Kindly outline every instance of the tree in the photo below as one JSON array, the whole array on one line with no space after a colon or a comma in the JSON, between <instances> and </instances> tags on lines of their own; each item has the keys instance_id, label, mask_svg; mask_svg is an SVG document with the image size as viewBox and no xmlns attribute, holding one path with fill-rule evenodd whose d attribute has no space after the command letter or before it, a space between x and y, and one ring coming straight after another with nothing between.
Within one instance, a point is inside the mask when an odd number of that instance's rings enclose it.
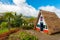
<instances>
[{"instance_id":1,"label":"tree","mask_svg":"<svg viewBox=\"0 0 60 40\"><path fill-rule=\"evenodd\" d=\"M23 15L22 14L18 15L17 16L15 12L15 17L14 15L15 18L12 24L13 27L18 27L22 26L23 22L23 18L22 17Z\"/></svg>"},{"instance_id":2,"label":"tree","mask_svg":"<svg viewBox=\"0 0 60 40\"><path fill-rule=\"evenodd\" d=\"M10 25L11 18L12 20L14 17L12 14L12 12L6 12L4 16L5 20L6 19L8 23L8 26L9 30L11 26Z\"/></svg>"}]
</instances>

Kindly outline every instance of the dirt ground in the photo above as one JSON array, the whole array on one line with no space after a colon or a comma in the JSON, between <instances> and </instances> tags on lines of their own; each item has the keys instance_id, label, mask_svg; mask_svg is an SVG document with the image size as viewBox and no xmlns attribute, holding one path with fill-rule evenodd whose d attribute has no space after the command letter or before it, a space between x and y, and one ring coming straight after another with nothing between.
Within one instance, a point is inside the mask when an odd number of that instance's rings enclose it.
<instances>
[{"instance_id":1,"label":"dirt ground","mask_svg":"<svg viewBox=\"0 0 60 40\"><path fill-rule=\"evenodd\" d=\"M60 40L60 33L54 34L55 35L50 35L43 33L32 30L26 30L26 32L30 33L38 37L39 40Z\"/></svg>"}]
</instances>

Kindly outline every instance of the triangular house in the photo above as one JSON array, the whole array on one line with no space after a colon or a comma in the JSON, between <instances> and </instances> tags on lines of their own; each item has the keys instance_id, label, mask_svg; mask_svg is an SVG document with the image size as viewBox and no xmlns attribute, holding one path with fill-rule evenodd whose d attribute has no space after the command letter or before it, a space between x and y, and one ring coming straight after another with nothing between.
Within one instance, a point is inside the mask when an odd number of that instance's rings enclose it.
<instances>
[{"instance_id":1,"label":"triangular house","mask_svg":"<svg viewBox=\"0 0 60 40\"><path fill-rule=\"evenodd\" d=\"M60 20L57 15L53 12L46 11L42 10L41 9L38 15L38 17L34 26L36 28L34 29L39 28L40 28L40 27L39 23L41 22L41 14L43 18L43 26L44 24L43 32L46 28L48 30L48 34L57 33L55 32L60 32ZM42 29L40 29L40 30L41 30Z\"/></svg>"}]
</instances>

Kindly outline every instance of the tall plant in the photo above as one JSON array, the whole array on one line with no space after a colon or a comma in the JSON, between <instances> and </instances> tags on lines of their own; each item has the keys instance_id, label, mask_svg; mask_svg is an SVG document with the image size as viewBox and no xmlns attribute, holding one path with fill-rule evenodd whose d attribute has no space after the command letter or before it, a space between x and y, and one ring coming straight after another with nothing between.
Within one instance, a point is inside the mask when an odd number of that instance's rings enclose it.
<instances>
[{"instance_id":1,"label":"tall plant","mask_svg":"<svg viewBox=\"0 0 60 40\"><path fill-rule=\"evenodd\" d=\"M22 26L23 22L23 17L22 19L23 15L22 14L18 15L15 13L15 17L14 15L15 18L12 24L14 27L18 27Z\"/></svg>"},{"instance_id":2,"label":"tall plant","mask_svg":"<svg viewBox=\"0 0 60 40\"><path fill-rule=\"evenodd\" d=\"M8 23L8 26L9 30L11 26L10 25L11 18L12 20L14 17L12 13L13 12L6 12L4 16L5 20L6 19Z\"/></svg>"}]
</instances>

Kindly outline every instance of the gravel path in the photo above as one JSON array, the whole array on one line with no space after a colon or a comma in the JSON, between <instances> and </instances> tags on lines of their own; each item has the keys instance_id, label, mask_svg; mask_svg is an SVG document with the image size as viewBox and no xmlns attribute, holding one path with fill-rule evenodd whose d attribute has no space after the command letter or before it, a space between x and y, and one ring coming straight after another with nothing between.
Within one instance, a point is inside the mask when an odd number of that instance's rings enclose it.
<instances>
[{"instance_id":1,"label":"gravel path","mask_svg":"<svg viewBox=\"0 0 60 40\"><path fill-rule=\"evenodd\" d=\"M60 40L60 33L58 34L50 35L39 32L32 30L26 30L26 32L30 33L37 36L39 40Z\"/></svg>"}]
</instances>

